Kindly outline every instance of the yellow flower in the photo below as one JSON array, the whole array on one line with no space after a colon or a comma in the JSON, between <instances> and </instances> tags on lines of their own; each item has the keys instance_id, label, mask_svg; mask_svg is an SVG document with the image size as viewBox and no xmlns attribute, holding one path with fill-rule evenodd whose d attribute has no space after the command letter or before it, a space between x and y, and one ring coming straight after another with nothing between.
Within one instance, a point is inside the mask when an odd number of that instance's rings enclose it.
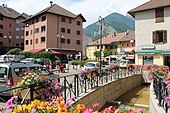
<instances>
[{"instance_id":1,"label":"yellow flower","mask_svg":"<svg viewBox=\"0 0 170 113\"><path fill-rule=\"evenodd\" d=\"M77 111L79 112L83 112L85 109L85 105L83 104L78 104L76 108Z\"/></svg>"},{"instance_id":2,"label":"yellow flower","mask_svg":"<svg viewBox=\"0 0 170 113\"><path fill-rule=\"evenodd\" d=\"M67 109L65 108L59 108L58 113L68 113Z\"/></svg>"}]
</instances>

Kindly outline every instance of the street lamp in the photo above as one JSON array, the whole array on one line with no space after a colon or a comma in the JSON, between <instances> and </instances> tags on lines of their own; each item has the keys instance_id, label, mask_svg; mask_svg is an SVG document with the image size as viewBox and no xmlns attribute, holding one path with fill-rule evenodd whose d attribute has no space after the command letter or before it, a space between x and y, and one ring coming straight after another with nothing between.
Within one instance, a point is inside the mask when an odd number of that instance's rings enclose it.
<instances>
[{"instance_id":1,"label":"street lamp","mask_svg":"<svg viewBox=\"0 0 170 113\"><path fill-rule=\"evenodd\" d=\"M11 38L12 40L11 32L10 34L6 36L5 34L4 37L5 38L9 39L8 40L9 45L8 46L10 51Z\"/></svg>"},{"instance_id":2,"label":"street lamp","mask_svg":"<svg viewBox=\"0 0 170 113\"><path fill-rule=\"evenodd\" d=\"M57 36L59 40L60 38L60 56L59 57L61 62L61 55L62 49L61 51L62 47L62 40L64 37L64 35L62 34L58 34ZM58 40L58 44L59 46L59 42Z\"/></svg>"},{"instance_id":3,"label":"street lamp","mask_svg":"<svg viewBox=\"0 0 170 113\"><path fill-rule=\"evenodd\" d=\"M99 28L100 36L100 77L102 73L101 66L102 68L102 32L103 30L102 29L103 25L102 27L104 19L100 16L99 16L98 20L99 24Z\"/></svg>"}]
</instances>

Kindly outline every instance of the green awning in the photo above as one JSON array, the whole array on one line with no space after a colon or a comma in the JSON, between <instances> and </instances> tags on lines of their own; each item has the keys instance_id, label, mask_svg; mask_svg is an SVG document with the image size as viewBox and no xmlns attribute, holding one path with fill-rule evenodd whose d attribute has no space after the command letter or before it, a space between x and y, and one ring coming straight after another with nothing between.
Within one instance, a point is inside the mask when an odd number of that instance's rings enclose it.
<instances>
[{"instance_id":1,"label":"green awning","mask_svg":"<svg viewBox=\"0 0 170 113\"><path fill-rule=\"evenodd\" d=\"M161 54L162 50L138 50L134 52L136 53L134 54Z\"/></svg>"},{"instance_id":2,"label":"green awning","mask_svg":"<svg viewBox=\"0 0 170 113\"><path fill-rule=\"evenodd\" d=\"M170 50L162 50L162 53L160 54L170 54Z\"/></svg>"}]
</instances>

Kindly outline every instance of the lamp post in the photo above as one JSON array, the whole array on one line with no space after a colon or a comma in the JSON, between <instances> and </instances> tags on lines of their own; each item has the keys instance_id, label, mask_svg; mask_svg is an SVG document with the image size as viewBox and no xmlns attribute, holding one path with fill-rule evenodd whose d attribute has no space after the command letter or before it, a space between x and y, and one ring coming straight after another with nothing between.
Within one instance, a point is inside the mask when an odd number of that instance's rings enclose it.
<instances>
[{"instance_id":1,"label":"lamp post","mask_svg":"<svg viewBox=\"0 0 170 113\"><path fill-rule=\"evenodd\" d=\"M99 57L100 61L100 77L102 73L101 66L102 68L102 30L103 32L102 27L104 19L100 16L99 16L98 20L99 24L99 28L100 36L100 59Z\"/></svg>"},{"instance_id":2,"label":"lamp post","mask_svg":"<svg viewBox=\"0 0 170 113\"><path fill-rule=\"evenodd\" d=\"M5 38L9 39L8 40L8 46L10 51L11 39L12 39L11 32L10 34L6 36L5 34L4 37Z\"/></svg>"},{"instance_id":3,"label":"lamp post","mask_svg":"<svg viewBox=\"0 0 170 113\"><path fill-rule=\"evenodd\" d=\"M61 62L61 55L62 49L61 51L62 47L62 39L64 38L63 34L58 34L57 36L60 40L60 56L59 57ZM59 41L58 40L58 42L59 42ZM59 43L58 44L59 46Z\"/></svg>"}]
</instances>

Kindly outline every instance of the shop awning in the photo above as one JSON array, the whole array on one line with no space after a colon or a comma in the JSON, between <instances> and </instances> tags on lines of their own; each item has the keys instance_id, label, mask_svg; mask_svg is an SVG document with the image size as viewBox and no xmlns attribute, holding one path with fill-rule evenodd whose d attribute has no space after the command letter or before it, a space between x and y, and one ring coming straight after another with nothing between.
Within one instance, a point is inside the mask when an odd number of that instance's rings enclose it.
<instances>
[{"instance_id":1,"label":"shop awning","mask_svg":"<svg viewBox=\"0 0 170 113\"><path fill-rule=\"evenodd\" d=\"M162 53L160 54L170 54L170 50L162 50Z\"/></svg>"},{"instance_id":2,"label":"shop awning","mask_svg":"<svg viewBox=\"0 0 170 113\"><path fill-rule=\"evenodd\" d=\"M137 50L136 49L135 54L161 54L162 52L162 50Z\"/></svg>"},{"instance_id":3,"label":"shop awning","mask_svg":"<svg viewBox=\"0 0 170 113\"><path fill-rule=\"evenodd\" d=\"M60 54L60 52L53 50L51 50L49 51L55 54Z\"/></svg>"},{"instance_id":4,"label":"shop awning","mask_svg":"<svg viewBox=\"0 0 170 113\"><path fill-rule=\"evenodd\" d=\"M32 53L39 52L40 52L44 50L44 48L42 49L43 48L39 49L33 49L28 52L34 52Z\"/></svg>"}]
</instances>

